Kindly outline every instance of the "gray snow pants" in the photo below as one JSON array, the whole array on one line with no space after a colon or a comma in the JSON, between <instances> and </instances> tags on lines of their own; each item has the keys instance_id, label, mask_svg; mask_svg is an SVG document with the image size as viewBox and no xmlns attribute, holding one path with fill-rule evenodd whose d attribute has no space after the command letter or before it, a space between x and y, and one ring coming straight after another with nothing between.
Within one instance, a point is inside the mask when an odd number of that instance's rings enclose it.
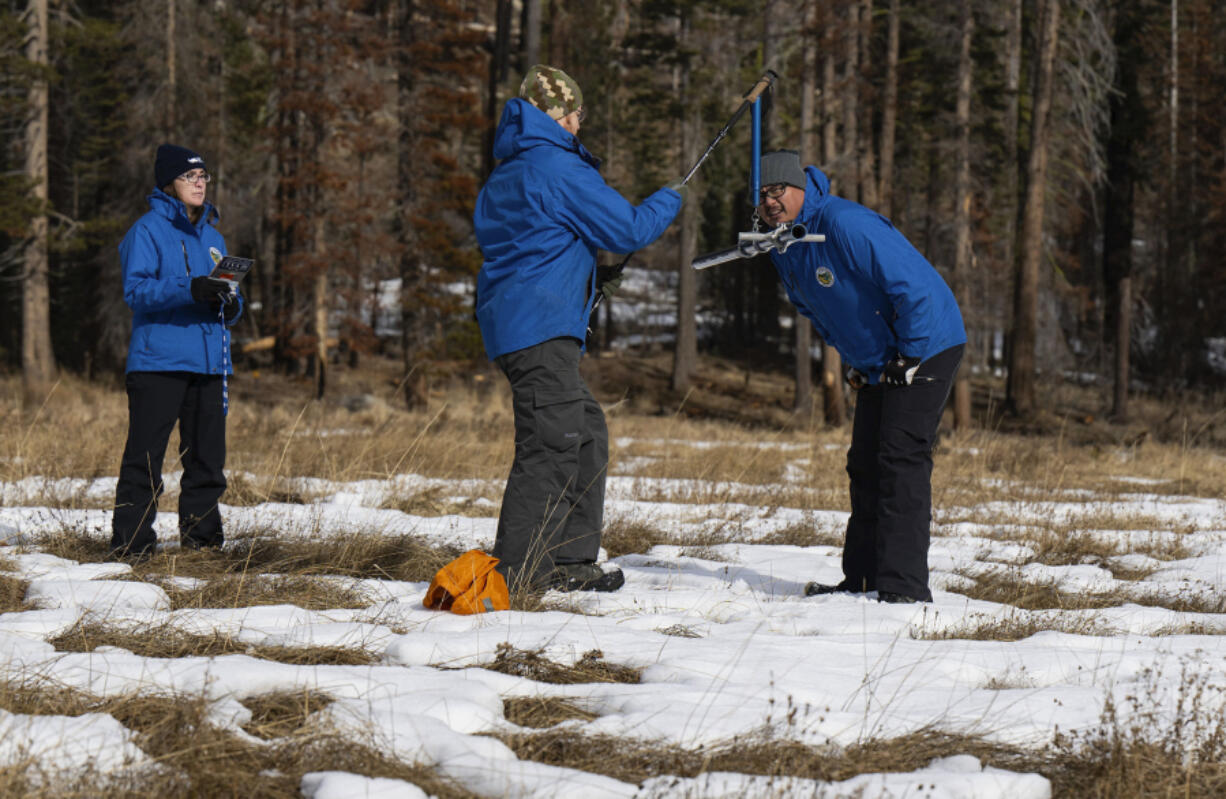
<instances>
[{"instance_id":1,"label":"gray snow pants","mask_svg":"<svg viewBox=\"0 0 1226 799\"><path fill-rule=\"evenodd\" d=\"M581 344L576 338L550 339L538 345L499 356L495 361L511 383L515 430L515 456L502 501L493 555L501 560L497 568L506 577L511 590L527 585L543 585L555 564L596 561L600 544L608 453L608 436L604 413L579 375Z\"/></svg>"}]
</instances>

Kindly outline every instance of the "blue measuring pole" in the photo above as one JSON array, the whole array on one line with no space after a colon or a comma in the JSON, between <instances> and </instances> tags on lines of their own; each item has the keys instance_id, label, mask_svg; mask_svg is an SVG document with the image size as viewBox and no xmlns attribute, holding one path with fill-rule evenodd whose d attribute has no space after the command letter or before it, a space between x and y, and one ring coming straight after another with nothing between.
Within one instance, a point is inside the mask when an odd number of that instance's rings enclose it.
<instances>
[{"instance_id":1,"label":"blue measuring pole","mask_svg":"<svg viewBox=\"0 0 1226 799\"><path fill-rule=\"evenodd\" d=\"M750 204L756 207L760 194L761 123L761 103L760 98L754 100L751 107L752 130L751 139L751 165L750 188Z\"/></svg>"}]
</instances>

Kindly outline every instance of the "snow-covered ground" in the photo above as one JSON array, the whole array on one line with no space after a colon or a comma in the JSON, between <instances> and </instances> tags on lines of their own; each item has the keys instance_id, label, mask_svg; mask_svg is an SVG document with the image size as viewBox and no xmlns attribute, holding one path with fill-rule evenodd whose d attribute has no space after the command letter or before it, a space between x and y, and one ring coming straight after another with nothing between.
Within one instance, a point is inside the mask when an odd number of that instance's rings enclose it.
<instances>
[{"instance_id":1,"label":"snow-covered ground","mask_svg":"<svg viewBox=\"0 0 1226 799\"><path fill-rule=\"evenodd\" d=\"M1226 710L1226 614L1170 611L1178 599L1210 604L1226 590L1226 502L1143 493L1111 498L1083 493L987 507L940 509L930 558L935 601L930 605L886 606L869 597L801 597L804 582L840 579L840 549L757 543L801 523L838 531L846 519L841 511L777 507L768 487L743 487L737 497L763 492L763 503L695 504L709 489L694 483L636 477L623 471L608 484L608 521L642 523L691 541L736 524L737 541L698 548L680 543L617 558L627 584L616 594L547 595L545 611L458 616L422 608L426 584L364 579L349 582L370 600L365 608L308 611L288 605L175 611L163 586L133 579L127 564L74 563L38 550L39 536L67 530L101 538L109 535L109 511L88 508L113 495L114 480L32 480L0 485L0 556L28 586L27 610L0 615L0 681L67 686L101 698L145 693L206 696L211 722L240 736L252 713L241 701L276 692L315 690L335 699L311 720L374 744L393 757L425 765L476 795L542 797L782 796L1044 798L1052 790L1044 776L986 767L969 754L940 758L917 772L864 774L839 784L715 772L689 779L663 773L638 786L600 775L523 760L489 733L523 731L504 718L504 699L561 697L595 718L561 722L569 731L695 748L764 736L814 745L847 745L923 732L951 733L1024 750L1043 750L1058 735L1094 730L1109 704L1118 714L1143 713L1165 725L1184 713L1190 679L1198 690L1198 711L1214 718ZM496 529L496 504L486 499L488 515L416 516L386 507L391 499L440 489L458 502L498 495L499 483L406 476L344 484L302 480L299 489L311 502L222 508L230 536L277 530L280 536L414 535L433 543L490 549ZM33 716L0 712L0 769L27 761L45 775L149 768L130 731L109 715ZM82 622L124 629L165 629L232 638L254 646L355 648L379 656L375 666L300 666L240 655L158 659L107 646L88 653L56 651L48 642ZM1026 526L1073 518L1101 519L1104 510L1151 519L1151 529L1093 530L1086 534L1119 546L1120 555L1092 563L1050 566L1037 562ZM641 682L561 685L486 670L505 643L568 666L597 649L606 662L642 670ZM1116 606L1091 610L1024 610L959 594L981 578L1000 577L1089 596L1124 597ZM408 782L318 771L302 778L301 790L309 797L425 796ZM973 640L967 633L997 624L1027 626L1040 631L1020 640ZM178 519L162 512L158 535L173 547ZM1177 537L1179 560L1160 560L1145 552L1167 551ZM967 522L968 518L1008 518L1008 524ZM63 506L31 503L49 497L63 498Z\"/></svg>"}]
</instances>

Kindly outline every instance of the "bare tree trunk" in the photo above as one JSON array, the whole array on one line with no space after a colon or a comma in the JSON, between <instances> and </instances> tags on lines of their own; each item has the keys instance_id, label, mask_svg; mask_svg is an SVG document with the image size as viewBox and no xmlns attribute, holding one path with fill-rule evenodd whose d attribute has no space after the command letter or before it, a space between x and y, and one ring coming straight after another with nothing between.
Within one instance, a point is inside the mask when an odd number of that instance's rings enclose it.
<instances>
[{"instance_id":1,"label":"bare tree trunk","mask_svg":"<svg viewBox=\"0 0 1226 799\"><path fill-rule=\"evenodd\" d=\"M818 0L807 0L804 7L804 24L802 30L802 55L801 122L801 149L804 158L814 158L818 147L814 112L815 96L817 89L817 49L818 39L816 7ZM809 418L812 408L812 327L808 319L799 312L795 312L793 321L795 336L795 374L794 411L803 418Z\"/></svg>"},{"instance_id":2,"label":"bare tree trunk","mask_svg":"<svg viewBox=\"0 0 1226 799\"><path fill-rule=\"evenodd\" d=\"M1024 0L1012 0L1005 27L1005 97L1004 118L1002 124L1004 135L1004 172L1001 192L1004 217L1001 238L1001 262L1010 277L1015 267L1016 234L1020 200L1019 191L1019 145L1018 141L1020 108L1021 45ZM1002 317L997 306L992 309L994 318ZM1006 279L1004 288L1008 288Z\"/></svg>"},{"instance_id":3,"label":"bare tree trunk","mask_svg":"<svg viewBox=\"0 0 1226 799\"><path fill-rule=\"evenodd\" d=\"M313 289L314 317L314 330L316 338L316 356L317 367L315 375L316 381L315 399L319 400L324 397L328 364L328 312L327 295L328 277L326 269L321 267L316 277ZM322 234L317 232L316 240L317 256L322 256L325 245Z\"/></svg>"},{"instance_id":4,"label":"bare tree trunk","mask_svg":"<svg viewBox=\"0 0 1226 799\"><path fill-rule=\"evenodd\" d=\"M1026 192L1020 231L1014 298L1013 331L1006 399L1006 406L1014 415L1025 416L1033 414L1036 409L1036 344L1039 271L1043 247L1042 237L1048 161L1049 120L1054 80L1054 57L1058 46L1060 0L1046 0L1043 4L1041 36L1036 57L1037 78L1030 130L1030 146L1026 174Z\"/></svg>"},{"instance_id":5,"label":"bare tree trunk","mask_svg":"<svg viewBox=\"0 0 1226 799\"><path fill-rule=\"evenodd\" d=\"M887 27L886 73L882 109L882 129L880 147L880 158L879 187L877 203L880 214L892 218L893 212L894 154L896 134L900 24L899 0L890 0Z\"/></svg>"},{"instance_id":6,"label":"bare tree trunk","mask_svg":"<svg viewBox=\"0 0 1226 799\"><path fill-rule=\"evenodd\" d=\"M1114 377L1112 418L1120 423L1128 420L1128 413L1132 302L1131 296L1132 248L1135 218L1134 206L1137 147L1144 139L1146 128L1144 105L1138 89L1138 64L1144 56L1140 40L1140 13L1133 5L1117 10L1113 39L1117 54L1116 88L1109 100L1111 109L1110 130L1106 148L1107 167L1103 219L1102 273L1107 295L1107 323L1114 322Z\"/></svg>"},{"instance_id":7,"label":"bare tree trunk","mask_svg":"<svg viewBox=\"0 0 1226 799\"><path fill-rule=\"evenodd\" d=\"M974 30L974 17L970 0L961 0L961 36L956 98L957 162L955 185L955 260L953 272L954 293L964 310L963 319L972 319L976 315L968 313L967 289L973 256L970 233L970 212L971 198L970 175L970 111L973 70L971 47ZM954 424L956 429L968 429L971 423L971 398L969 382L964 371L956 381L953 391Z\"/></svg>"},{"instance_id":8,"label":"bare tree trunk","mask_svg":"<svg viewBox=\"0 0 1226 799\"><path fill-rule=\"evenodd\" d=\"M424 354L424 309L421 297L423 279L417 246L417 235L413 220L418 198L415 186L417 131L416 86L412 53L416 39L413 18L415 0L399 0L396 51L398 90L399 139L397 146L398 172L401 178L400 227L401 326L402 344L405 371L405 399L408 410L420 410L428 405L427 367ZM491 92L497 92L494 76L495 65L491 64ZM488 166L492 170L492 154Z\"/></svg>"},{"instance_id":9,"label":"bare tree trunk","mask_svg":"<svg viewBox=\"0 0 1226 799\"><path fill-rule=\"evenodd\" d=\"M822 343L822 383L824 419L828 425L839 427L846 422L846 401L843 388L841 357L837 350L827 342ZM837 156L836 137L837 132L835 87L836 83L833 47L833 37L829 37L829 46L823 48L822 69L821 114L823 119L822 136L822 160L824 164L832 164ZM821 0L823 4L823 20L830 29L833 18L831 0Z\"/></svg>"},{"instance_id":10,"label":"bare tree trunk","mask_svg":"<svg viewBox=\"0 0 1226 799\"><path fill-rule=\"evenodd\" d=\"M859 108L858 100L859 78L858 72L859 56L859 2L852 2L846 6L846 29L843 37L845 46L843 80L843 123L844 151L848 166L844 175L842 195L859 203L861 199L860 189L861 183L860 160L858 156L859 138L858 118Z\"/></svg>"},{"instance_id":11,"label":"bare tree trunk","mask_svg":"<svg viewBox=\"0 0 1226 799\"><path fill-rule=\"evenodd\" d=\"M698 226L696 200L684 203L681 213L678 272L678 310L671 386L676 392L689 389L692 374L697 364L696 319L697 275L691 264L696 255ZM678 88L681 111L680 129L681 137L679 173L683 174L697 158L697 103L690 101L690 67L688 59L683 59L678 66ZM690 20L684 12L679 21L679 46L684 50L689 44Z\"/></svg>"},{"instance_id":12,"label":"bare tree trunk","mask_svg":"<svg viewBox=\"0 0 1226 799\"><path fill-rule=\"evenodd\" d=\"M859 202L871 208L877 208L877 183L873 143L873 127L872 123L873 103L866 99L859 103L861 118L858 140L856 145L859 181ZM870 50L873 0L860 0L859 23L856 28L858 41L857 52L858 63L855 72L858 86L869 86L864 73L870 64Z\"/></svg>"},{"instance_id":13,"label":"bare tree trunk","mask_svg":"<svg viewBox=\"0 0 1226 799\"><path fill-rule=\"evenodd\" d=\"M167 95L165 99L166 119L166 138L172 140L176 138L177 121L176 116L176 97L177 93L176 64L176 0L167 0L166 50L167 60Z\"/></svg>"},{"instance_id":14,"label":"bare tree trunk","mask_svg":"<svg viewBox=\"0 0 1226 799\"><path fill-rule=\"evenodd\" d=\"M522 66L525 71L540 61L541 12L540 0L524 0L522 19L522 33L521 37L523 60Z\"/></svg>"},{"instance_id":15,"label":"bare tree trunk","mask_svg":"<svg viewBox=\"0 0 1226 799\"><path fill-rule=\"evenodd\" d=\"M49 180L47 153L49 103L48 84L41 71L30 88L30 116L25 127L25 177L30 181L33 198L39 206L38 213L32 218L24 255L24 277L22 285L23 328L22 337L23 392L27 403L40 402L50 389L57 376L50 331L50 310L48 260L48 219L46 213ZM48 17L47 0L32 0L27 10L30 27L26 56L29 61L45 69L48 63Z\"/></svg>"}]
</instances>

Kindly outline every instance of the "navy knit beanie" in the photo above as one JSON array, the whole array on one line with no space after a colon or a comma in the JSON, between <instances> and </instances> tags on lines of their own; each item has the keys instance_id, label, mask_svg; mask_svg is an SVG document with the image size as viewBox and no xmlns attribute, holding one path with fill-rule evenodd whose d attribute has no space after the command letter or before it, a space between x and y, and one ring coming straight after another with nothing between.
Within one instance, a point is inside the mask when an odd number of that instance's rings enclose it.
<instances>
[{"instance_id":1,"label":"navy knit beanie","mask_svg":"<svg viewBox=\"0 0 1226 799\"><path fill-rule=\"evenodd\" d=\"M172 183L179 176L195 169L205 169L204 159L196 153L183 147L170 144L161 144L157 150L155 165L155 185L160 189Z\"/></svg>"}]
</instances>

